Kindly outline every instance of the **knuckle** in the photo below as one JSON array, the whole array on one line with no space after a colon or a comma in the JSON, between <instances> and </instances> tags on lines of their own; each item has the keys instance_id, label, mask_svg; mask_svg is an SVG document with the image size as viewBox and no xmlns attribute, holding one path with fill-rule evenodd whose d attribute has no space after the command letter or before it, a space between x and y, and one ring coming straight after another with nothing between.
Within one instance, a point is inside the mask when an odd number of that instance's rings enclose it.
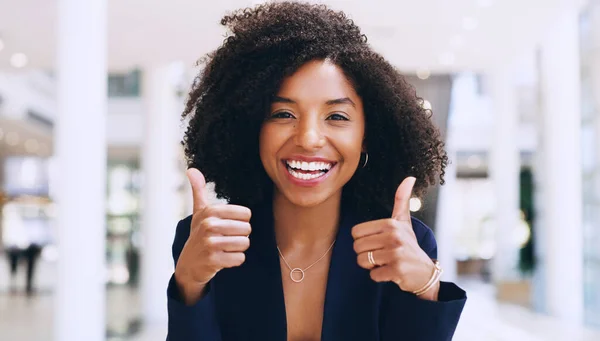
<instances>
[{"instance_id":1,"label":"knuckle","mask_svg":"<svg viewBox=\"0 0 600 341\"><path fill-rule=\"evenodd\" d=\"M397 265L397 268L398 274L401 278L405 277L408 272L408 269L406 265L402 263L401 263Z\"/></svg>"},{"instance_id":2,"label":"knuckle","mask_svg":"<svg viewBox=\"0 0 600 341\"><path fill-rule=\"evenodd\" d=\"M202 211L201 210L202 216L203 216L207 218L210 217L214 216L216 212L215 211L215 205L209 205L205 207L204 207Z\"/></svg>"},{"instance_id":3,"label":"knuckle","mask_svg":"<svg viewBox=\"0 0 600 341\"><path fill-rule=\"evenodd\" d=\"M215 217L209 217L207 218L206 218L202 221L203 225L203 230L210 233L215 233L218 229L218 225L219 219Z\"/></svg>"},{"instance_id":4,"label":"knuckle","mask_svg":"<svg viewBox=\"0 0 600 341\"><path fill-rule=\"evenodd\" d=\"M246 237L243 237L242 243L241 243L244 250L247 250L250 246L250 239Z\"/></svg>"},{"instance_id":5,"label":"knuckle","mask_svg":"<svg viewBox=\"0 0 600 341\"><path fill-rule=\"evenodd\" d=\"M210 252L207 257L207 261L208 263L211 268L216 268L219 262L219 258L217 254L214 252Z\"/></svg>"},{"instance_id":6,"label":"knuckle","mask_svg":"<svg viewBox=\"0 0 600 341\"><path fill-rule=\"evenodd\" d=\"M370 271L370 278L375 281L378 281L378 275L376 271Z\"/></svg>"},{"instance_id":7,"label":"knuckle","mask_svg":"<svg viewBox=\"0 0 600 341\"><path fill-rule=\"evenodd\" d=\"M353 244L353 248L356 253L358 253L360 249L359 248L360 246L359 241L355 241Z\"/></svg>"},{"instance_id":8,"label":"knuckle","mask_svg":"<svg viewBox=\"0 0 600 341\"><path fill-rule=\"evenodd\" d=\"M245 233L248 235L252 232L252 228L250 223L245 223L244 228L245 229L244 232Z\"/></svg>"},{"instance_id":9,"label":"knuckle","mask_svg":"<svg viewBox=\"0 0 600 341\"><path fill-rule=\"evenodd\" d=\"M244 215L245 218L249 221L251 219L252 213L250 209L246 207L243 207L243 211L242 211Z\"/></svg>"},{"instance_id":10,"label":"knuckle","mask_svg":"<svg viewBox=\"0 0 600 341\"><path fill-rule=\"evenodd\" d=\"M400 233L397 231L395 231L391 233L387 239L390 246L396 248L400 247L402 244L402 239Z\"/></svg>"},{"instance_id":11,"label":"knuckle","mask_svg":"<svg viewBox=\"0 0 600 341\"><path fill-rule=\"evenodd\" d=\"M352 237L355 239L359 238L359 237L364 226L364 223L360 224L359 224L352 227L351 232Z\"/></svg>"},{"instance_id":12,"label":"knuckle","mask_svg":"<svg viewBox=\"0 0 600 341\"><path fill-rule=\"evenodd\" d=\"M393 255L396 260L397 260L401 259L404 253L404 248L400 246L400 247L395 248L393 251Z\"/></svg>"},{"instance_id":13,"label":"knuckle","mask_svg":"<svg viewBox=\"0 0 600 341\"><path fill-rule=\"evenodd\" d=\"M386 220L387 224L385 224L385 226L388 231L392 231L397 229L398 227L398 221L395 219L391 219L391 218Z\"/></svg>"},{"instance_id":14,"label":"knuckle","mask_svg":"<svg viewBox=\"0 0 600 341\"><path fill-rule=\"evenodd\" d=\"M199 226L201 229L202 230L207 230L208 226L209 223L210 225L210 218L205 218L200 221Z\"/></svg>"},{"instance_id":15,"label":"knuckle","mask_svg":"<svg viewBox=\"0 0 600 341\"><path fill-rule=\"evenodd\" d=\"M218 240L216 237L212 236L208 236L207 238L206 236L205 242L206 248L211 252L213 252L217 250L219 245Z\"/></svg>"},{"instance_id":16,"label":"knuckle","mask_svg":"<svg viewBox=\"0 0 600 341\"><path fill-rule=\"evenodd\" d=\"M239 253L239 255L236 260L236 266L240 266L241 265L245 262L245 258L246 258L244 253Z\"/></svg>"}]
</instances>

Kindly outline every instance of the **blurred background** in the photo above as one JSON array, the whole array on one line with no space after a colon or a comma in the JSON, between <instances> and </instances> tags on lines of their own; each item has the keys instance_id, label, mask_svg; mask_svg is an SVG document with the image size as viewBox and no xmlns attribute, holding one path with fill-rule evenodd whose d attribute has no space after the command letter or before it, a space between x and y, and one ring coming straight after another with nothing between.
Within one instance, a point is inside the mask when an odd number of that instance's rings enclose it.
<instances>
[{"instance_id":1,"label":"blurred background","mask_svg":"<svg viewBox=\"0 0 600 341\"><path fill-rule=\"evenodd\" d=\"M117 0L0 0L0 340L47 341L164 340L166 333L166 286L173 269L170 249L177 221L191 212L191 199L180 142L185 125L179 119L189 84L198 71L195 60L220 45L226 34L218 20L229 11L261 2L246 0L197 1ZM445 138L450 159L445 185L431 190L423 200L412 199L410 209L436 231L445 280L456 281L468 291L469 298L454 340L600 340L600 0L331 0L322 2L345 11L366 33L372 46L402 71L417 90Z\"/></svg>"}]
</instances>

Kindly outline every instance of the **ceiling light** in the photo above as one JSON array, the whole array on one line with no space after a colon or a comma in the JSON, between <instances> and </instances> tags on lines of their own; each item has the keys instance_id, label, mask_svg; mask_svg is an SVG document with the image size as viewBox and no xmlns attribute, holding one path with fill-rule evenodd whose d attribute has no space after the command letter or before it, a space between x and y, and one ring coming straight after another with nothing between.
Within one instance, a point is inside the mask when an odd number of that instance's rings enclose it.
<instances>
[{"instance_id":1,"label":"ceiling light","mask_svg":"<svg viewBox=\"0 0 600 341\"><path fill-rule=\"evenodd\" d=\"M22 68L26 66L28 62L28 58L25 54L21 53L16 53L11 56L10 61L11 65L16 68Z\"/></svg>"},{"instance_id":2,"label":"ceiling light","mask_svg":"<svg viewBox=\"0 0 600 341\"><path fill-rule=\"evenodd\" d=\"M459 48L463 46L464 46L465 43L463 35L457 34L451 38L450 43L452 47Z\"/></svg>"},{"instance_id":3,"label":"ceiling light","mask_svg":"<svg viewBox=\"0 0 600 341\"><path fill-rule=\"evenodd\" d=\"M19 142L19 137L18 133L14 132L8 132L6 135L6 143L11 146L16 146Z\"/></svg>"},{"instance_id":4,"label":"ceiling light","mask_svg":"<svg viewBox=\"0 0 600 341\"><path fill-rule=\"evenodd\" d=\"M485 8L490 7L494 4L494 0L477 0L477 5L482 8Z\"/></svg>"},{"instance_id":5,"label":"ceiling light","mask_svg":"<svg viewBox=\"0 0 600 341\"><path fill-rule=\"evenodd\" d=\"M463 18L463 28L466 30L473 30L477 28L478 26L478 21L476 18L470 17L467 17Z\"/></svg>"},{"instance_id":6,"label":"ceiling light","mask_svg":"<svg viewBox=\"0 0 600 341\"><path fill-rule=\"evenodd\" d=\"M25 143L25 148L27 152L31 153L35 153L39 148L39 144L37 140L33 139L28 139Z\"/></svg>"},{"instance_id":7,"label":"ceiling light","mask_svg":"<svg viewBox=\"0 0 600 341\"><path fill-rule=\"evenodd\" d=\"M427 100L423 100L422 107L423 109L427 110L431 110L432 108L432 107L431 103Z\"/></svg>"},{"instance_id":8,"label":"ceiling light","mask_svg":"<svg viewBox=\"0 0 600 341\"><path fill-rule=\"evenodd\" d=\"M411 198L409 202L410 210L410 211L415 212L419 211L421 209L422 205L422 203L420 199L418 198Z\"/></svg>"},{"instance_id":9,"label":"ceiling light","mask_svg":"<svg viewBox=\"0 0 600 341\"><path fill-rule=\"evenodd\" d=\"M419 79L425 80L429 78L431 74L429 69L424 68L422 69L417 70L416 74Z\"/></svg>"},{"instance_id":10,"label":"ceiling light","mask_svg":"<svg viewBox=\"0 0 600 341\"><path fill-rule=\"evenodd\" d=\"M439 62L443 65L447 65L446 66L454 64L455 58L454 54L450 52L445 52L441 54L439 58Z\"/></svg>"}]
</instances>

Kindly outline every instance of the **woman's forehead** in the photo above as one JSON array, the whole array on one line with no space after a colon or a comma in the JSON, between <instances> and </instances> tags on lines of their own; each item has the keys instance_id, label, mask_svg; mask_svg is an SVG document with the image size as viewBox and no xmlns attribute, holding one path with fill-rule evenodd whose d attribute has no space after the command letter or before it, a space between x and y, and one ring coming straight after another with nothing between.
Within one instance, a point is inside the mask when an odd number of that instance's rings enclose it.
<instances>
[{"instance_id":1,"label":"woman's forehead","mask_svg":"<svg viewBox=\"0 0 600 341\"><path fill-rule=\"evenodd\" d=\"M307 100L324 102L336 99L348 97L354 100L358 97L352 85L339 66L327 60L311 61L301 66L294 74L284 79L277 95L281 97L289 98L297 102L307 101Z\"/></svg>"}]
</instances>

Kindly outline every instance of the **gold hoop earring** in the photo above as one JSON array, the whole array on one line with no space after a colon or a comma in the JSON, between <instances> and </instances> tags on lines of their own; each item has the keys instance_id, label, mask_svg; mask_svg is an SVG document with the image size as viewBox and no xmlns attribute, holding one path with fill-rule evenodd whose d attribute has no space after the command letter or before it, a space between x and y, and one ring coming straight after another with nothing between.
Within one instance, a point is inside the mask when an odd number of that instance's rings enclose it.
<instances>
[{"instance_id":1,"label":"gold hoop earring","mask_svg":"<svg viewBox=\"0 0 600 341\"><path fill-rule=\"evenodd\" d=\"M363 168L365 168L368 162L368 153L365 153L365 161L362 167Z\"/></svg>"}]
</instances>

